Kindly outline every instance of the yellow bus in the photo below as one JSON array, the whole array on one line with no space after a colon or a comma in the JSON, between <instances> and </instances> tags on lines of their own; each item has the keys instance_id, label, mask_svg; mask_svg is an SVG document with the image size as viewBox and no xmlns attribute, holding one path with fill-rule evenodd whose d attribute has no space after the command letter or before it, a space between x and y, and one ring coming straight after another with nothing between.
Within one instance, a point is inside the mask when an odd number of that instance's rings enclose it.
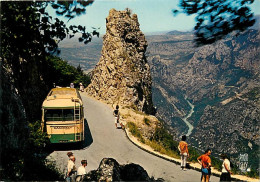
<instances>
[{"instance_id":1,"label":"yellow bus","mask_svg":"<svg viewBox=\"0 0 260 182\"><path fill-rule=\"evenodd\" d=\"M79 93L75 88L66 88L60 87L62 88L53 88L49 93L44 101L42 105L42 124L41 122L42 131L47 133L49 135L51 143L66 143L79 142L84 141L84 112L83 103Z\"/></svg>"}]
</instances>

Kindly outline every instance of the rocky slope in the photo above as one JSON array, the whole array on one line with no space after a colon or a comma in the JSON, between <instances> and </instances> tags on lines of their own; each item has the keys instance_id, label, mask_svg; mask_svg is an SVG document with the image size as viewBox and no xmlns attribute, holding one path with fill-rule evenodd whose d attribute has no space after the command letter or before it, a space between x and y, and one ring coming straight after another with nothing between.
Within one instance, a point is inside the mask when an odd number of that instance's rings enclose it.
<instances>
[{"instance_id":1,"label":"rocky slope","mask_svg":"<svg viewBox=\"0 0 260 182\"><path fill-rule=\"evenodd\" d=\"M107 103L116 105L116 104L130 107L148 114L153 114L154 110L152 102L152 95L151 88L152 82L151 80L150 69L145 56L147 45L144 34L140 30L138 20L136 14L130 15L130 12L126 11L118 11L111 9L106 20L106 26L107 28L106 33L103 39L103 45L100 59L94 70L92 72L92 78L91 82L86 91L91 95L99 99L105 100Z\"/></svg>"},{"instance_id":2,"label":"rocky slope","mask_svg":"<svg viewBox=\"0 0 260 182\"><path fill-rule=\"evenodd\" d=\"M236 157L241 153L249 153L249 160L256 161L255 165L260 159L255 159L257 148L259 145L259 95L260 82L259 73L260 68L259 32L258 30L249 30L238 36L234 34L229 36L213 45L209 45L198 48L194 46L192 33L171 32L166 35L147 36L146 39L149 45L146 53L150 66L153 83L152 87L153 91L153 101L157 111L157 117L161 118L175 135L175 139L178 140L180 135L186 133L188 129L182 118L190 114L192 109L190 103L194 105L194 112L188 121L195 127L188 141L204 150L206 147L211 147L215 153L226 152ZM98 66L104 70L99 72L96 70L97 75L108 72L105 67ZM106 58L107 62L101 56L102 64L111 63L110 58ZM99 91L91 91L98 97ZM106 99L112 96L106 94L107 98L101 98ZM113 51L109 53L113 56Z\"/></svg>"},{"instance_id":3,"label":"rocky slope","mask_svg":"<svg viewBox=\"0 0 260 182\"><path fill-rule=\"evenodd\" d=\"M89 171L91 172L87 173L83 181L162 181L164 180L160 179L155 180L154 178L150 178L148 174L144 168L139 165L131 163L132 164L120 165L115 159L111 158L104 158L100 163L100 164L97 170Z\"/></svg>"},{"instance_id":4,"label":"rocky slope","mask_svg":"<svg viewBox=\"0 0 260 182\"><path fill-rule=\"evenodd\" d=\"M259 74L260 66L260 49L259 45L260 37L259 31L255 30L250 30L243 33L239 36L232 35L220 41L213 45L209 45L198 48L193 47L191 36L185 35L181 36L177 35L172 36L168 35L164 39L157 42L151 41L148 49L150 57L148 59L151 64L152 75L154 82L153 90L154 92L153 99L155 104L158 108L158 116L164 119L166 122L178 136L183 133L187 133L187 126L181 119L189 113L191 109L187 102L188 99L195 106L194 112L189 121L195 127L189 141L203 150L208 147L212 148L216 153L225 152L233 155L237 157L240 153L249 153L252 162L255 158L254 154L259 143L259 125L260 107L259 102L260 78Z\"/></svg>"}]
</instances>

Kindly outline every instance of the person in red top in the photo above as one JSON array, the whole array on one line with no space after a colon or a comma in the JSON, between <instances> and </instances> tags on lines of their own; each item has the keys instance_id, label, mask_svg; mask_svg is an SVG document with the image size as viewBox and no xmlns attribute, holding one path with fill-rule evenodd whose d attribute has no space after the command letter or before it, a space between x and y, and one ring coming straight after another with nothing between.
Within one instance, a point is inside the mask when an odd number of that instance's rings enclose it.
<instances>
[{"instance_id":1,"label":"person in red top","mask_svg":"<svg viewBox=\"0 0 260 182\"><path fill-rule=\"evenodd\" d=\"M188 148L188 144L184 141L186 141L186 136L184 136L186 135L182 136L182 141L179 142L178 148L180 152L181 158L181 166L182 170L186 171L186 167L187 159L189 156Z\"/></svg>"},{"instance_id":2,"label":"person in red top","mask_svg":"<svg viewBox=\"0 0 260 182\"><path fill-rule=\"evenodd\" d=\"M201 181L204 182L209 182L210 175L211 173L211 168L210 170L211 164L211 158L209 157L211 154L211 149L208 149L204 152L206 153L197 158L198 161L202 167L202 177Z\"/></svg>"}]
</instances>

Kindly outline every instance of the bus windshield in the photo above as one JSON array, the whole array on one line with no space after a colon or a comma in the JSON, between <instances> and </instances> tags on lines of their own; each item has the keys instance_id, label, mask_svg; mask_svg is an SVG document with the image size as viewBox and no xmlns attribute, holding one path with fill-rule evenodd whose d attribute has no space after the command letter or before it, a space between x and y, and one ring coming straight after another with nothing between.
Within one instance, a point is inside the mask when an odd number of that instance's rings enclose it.
<instances>
[{"instance_id":1,"label":"bus windshield","mask_svg":"<svg viewBox=\"0 0 260 182\"><path fill-rule=\"evenodd\" d=\"M74 119L74 109L46 109L45 112L45 121L73 121Z\"/></svg>"}]
</instances>

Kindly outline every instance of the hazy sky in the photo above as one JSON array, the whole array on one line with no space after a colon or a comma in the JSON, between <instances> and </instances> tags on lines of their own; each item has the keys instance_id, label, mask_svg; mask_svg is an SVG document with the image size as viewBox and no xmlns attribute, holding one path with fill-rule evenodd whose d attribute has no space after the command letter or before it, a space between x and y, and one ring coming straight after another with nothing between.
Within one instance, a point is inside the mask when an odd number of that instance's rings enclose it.
<instances>
[{"instance_id":1,"label":"hazy sky","mask_svg":"<svg viewBox=\"0 0 260 182\"><path fill-rule=\"evenodd\" d=\"M176 30L183 31L188 31L192 30L195 24L194 19L195 16L188 16L184 14L179 14L178 16L174 17L172 13L172 9L178 8L179 0L95 0L93 4L87 7L87 11L85 15L82 15L71 20L70 23L78 25L80 24L87 27L87 31L92 31L91 27L100 27L100 33L104 34L106 30L105 18L107 17L110 9L114 8L117 10L125 10L125 8L130 8L133 13L137 14L139 21L141 30L145 33L157 32L166 31ZM254 4L252 5L252 9L255 14L260 14L260 0L255 0Z\"/></svg>"}]
</instances>

